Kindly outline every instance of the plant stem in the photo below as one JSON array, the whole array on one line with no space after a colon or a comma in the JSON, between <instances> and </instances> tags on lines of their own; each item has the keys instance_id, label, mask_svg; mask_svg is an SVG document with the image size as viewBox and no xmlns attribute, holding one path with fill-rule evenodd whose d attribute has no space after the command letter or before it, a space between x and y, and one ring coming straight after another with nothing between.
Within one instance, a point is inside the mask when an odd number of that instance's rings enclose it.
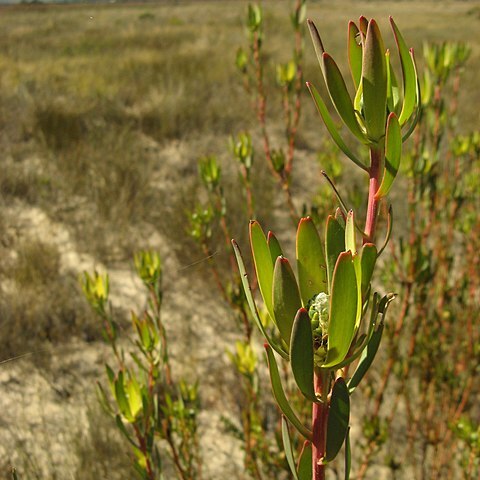
<instances>
[{"instance_id":1,"label":"plant stem","mask_svg":"<svg viewBox=\"0 0 480 480\"><path fill-rule=\"evenodd\" d=\"M378 214L379 198L375 197L379 187L379 180L384 154L384 148L372 148L370 150L369 188L367 212L366 224L364 229L365 233L363 244L371 242L373 243L376 229L376 222Z\"/></svg>"},{"instance_id":2,"label":"plant stem","mask_svg":"<svg viewBox=\"0 0 480 480\"><path fill-rule=\"evenodd\" d=\"M321 403L314 403L312 409L312 480L325 480L325 466L322 462L326 452L326 427L328 415L328 401L327 397L328 391L328 386L325 381L324 373L315 371L314 387L316 392L321 394L323 402Z\"/></svg>"},{"instance_id":3,"label":"plant stem","mask_svg":"<svg viewBox=\"0 0 480 480\"><path fill-rule=\"evenodd\" d=\"M295 84L294 88L293 111L293 116L290 116L290 122L287 123L288 141L288 153L285 169L288 178L290 177L294 159L296 135L301 113L301 97L304 86L303 77L303 70L302 66L303 60L303 41L302 28L299 26L295 28L295 37L294 58L296 59L297 67ZM297 15L302 6L301 0L297 0L295 7L295 15Z\"/></svg>"},{"instance_id":4,"label":"plant stem","mask_svg":"<svg viewBox=\"0 0 480 480\"><path fill-rule=\"evenodd\" d=\"M285 170L281 172L277 171L273 162L269 136L267 131L266 116L266 108L267 100L263 80L263 71L260 52L260 39L257 31L255 32L252 44L253 56L255 67L257 98L256 107L257 119L260 126L261 134L263 141L263 146L264 154L273 177L277 179L285 195L286 202L289 209L290 216L295 226L298 220L298 215L294 205L290 188L290 179L289 171ZM293 151L291 163L293 159ZM291 169L291 164L289 168Z\"/></svg>"}]
</instances>

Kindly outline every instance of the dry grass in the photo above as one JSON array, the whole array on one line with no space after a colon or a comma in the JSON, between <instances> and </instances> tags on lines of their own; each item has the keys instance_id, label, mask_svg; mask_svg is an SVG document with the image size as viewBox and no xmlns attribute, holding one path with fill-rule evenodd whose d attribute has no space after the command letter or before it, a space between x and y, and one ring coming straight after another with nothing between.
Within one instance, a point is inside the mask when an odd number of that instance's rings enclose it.
<instances>
[{"instance_id":1,"label":"dry grass","mask_svg":"<svg viewBox=\"0 0 480 480\"><path fill-rule=\"evenodd\" d=\"M60 256L55 246L37 241L24 240L17 247L15 259L8 264L3 263L2 274L13 282L10 287L2 296L0 303L0 348L3 359L19 355L41 348L46 343L66 343L72 334L78 335L86 341L98 340L100 335L87 307L81 300L77 279L73 274L60 272Z\"/></svg>"},{"instance_id":2,"label":"dry grass","mask_svg":"<svg viewBox=\"0 0 480 480\"><path fill-rule=\"evenodd\" d=\"M236 174L226 149L227 135L256 127L234 65L235 50L245 42L242 20L248 1L208 2L204 1L136 5L0 8L0 208L5 211L18 203L40 207L51 218L67 226L81 252L88 253L108 265L129 260L133 251L151 244L149 237L158 232L170 242L169 254L177 255L185 265L196 260L200 254L186 235L185 211L192 208L199 185L196 176L196 159L204 154L217 154L225 168L229 206L237 239L245 235L243 214L237 210L242 198L236 186ZM12 238L8 232L10 219L0 213L1 252L5 254L0 271L0 310L2 355L16 354L45 342L63 342L73 334L89 341L98 338L98 332L81 298L74 273L61 272L59 254L54 245L35 240ZM422 42L432 40L463 40L471 43L473 51L460 99L462 128L477 124L480 92L476 85L480 62L480 46L472 42L480 25L480 14L475 2L312 1L308 15L317 21L328 49L346 70L344 27L348 19L364 14L377 17L384 27L390 13L420 56ZM268 84L274 84L275 62L289 60L291 50L289 21L286 13L289 1L266 1L266 55ZM300 130L304 156L313 159L322 144L323 130L312 105L306 98ZM268 208L275 200L273 185L258 153L255 186L262 204L261 216L276 222ZM112 456L112 449L101 438L92 448L78 447L86 466L93 454ZM305 77L321 86L319 70L307 38ZM269 115L274 119L281 113L275 89L269 90ZM106 472L104 463L84 473L75 478L93 478L94 472ZM282 127L275 119L271 125L273 138L277 138ZM293 189L301 193L305 179L296 177Z\"/></svg>"}]
</instances>

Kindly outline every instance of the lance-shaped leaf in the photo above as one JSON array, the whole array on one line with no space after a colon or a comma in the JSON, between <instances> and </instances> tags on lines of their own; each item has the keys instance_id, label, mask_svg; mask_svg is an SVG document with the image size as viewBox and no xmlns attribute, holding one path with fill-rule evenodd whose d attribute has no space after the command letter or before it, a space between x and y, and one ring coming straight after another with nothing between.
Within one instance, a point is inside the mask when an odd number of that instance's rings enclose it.
<instances>
[{"instance_id":1,"label":"lance-shaped leaf","mask_svg":"<svg viewBox=\"0 0 480 480\"><path fill-rule=\"evenodd\" d=\"M390 52L387 48L385 55L386 66L387 70L387 106L389 112L394 112L398 116L401 110L401 100L400 91L394 70L392 68L390 58Z\"/></svg>"},{"instance_id":2,"label":"lance-shaped leaf","mask_svg":"<svg viewBox=\"0 0 480 480\"><path fill-rule=\"evenodd\" d=\"M358 286L351 251L340 253L336 263L333 278L330 302L330 307L328 333L328 345L326 363L321 367L330 368L343 361L349 351L355 328L358 309Z\"/></svg>"},{"instance_id":3,"label":"lance-shaped leaf","mask_svg":"<svg viewBox=\"0 0 480 480\"><path fill-rule=\"evenodd\" d=\"M130 375L130 377L127 382L126 388L126 392L130 410L133 418L135 419L142 408L142 395L140 387L137 380L134 375Z\"/></svg>"},{"instance_id":4,"label":"lance-shaped leaf","mask_svg":"<svg viewBox=\"0 0 480 480\"><path fill-rule=\"evenodd\" d=\"M353 262L355 273L357 289L357 312L356 317L353 337L358 330L362 319L362 314L363 308L362 299L361 278L362 280L361 262L361 258L357 253L353 257Z\"/></svg>"},{"instance_id":5,"label":"lance-shaped leaf","mask_svg":"<svg viewBox=\"0 0 480 480\"><path fill-rule=\"evenodd\" d=\"M283 255L281 247L279 242L273 232L269 231L267 235L267 245L268 245L273 265L275 264L276 260L278 257Z\"/></svg>"},{"instance_id":6,"label":"lance-shaped leaf","mask_svg":"<svg viewBox=\"0 0 480 480\"><path fill-rule=\"evenodd\" d=\"M413 49L410 49L410 55L412 59L415 71L416 83L416 104L414 116L413 120L411 120L407 130L403 135L402 140L404 142L408 139L413 132L419 120L421 111L422 101L420 83L417 69L414 57L414 53Z\"/></svg>"},{"instance_id":7,"label":"lance-shaped leaf","mask_svg":"<svg viewBox=\"0 0 480 480\"><path fill-rule=\"evenodd\" d=\"M389 241L391 236L393 225L393 209L391 204L389 208L387 216L387 226L385 239L383 244L379 251L377 256L380 256L383 252L388 244Z\"/></svg>"},{"instance_id":8,"label":"lance-shaped leaf","mask_svg":"<svg viewBox=\"0 0 480 480\"><path fill-rule=\"evenodd\" d=\"M140 448L135 442L131 436L129 432L123 423L123 422L120 415L116 415L115 420L116 420L116 424L118 428L125 437L134 447L134 448L138 449Z\"/></svg>"},{"instance_id":9,"label":"lance-shaped leaf","mask_svg":"<svg viewBox=\"0 0 480 480\"><path fill-rule=\"evenodd\" d=\"M345 124L356 137L363 143L367 143L367 139L365 135L362 131L358 123L351 98L346 86L342 75L337 65L331 56L327 53L323 53L323 58L325 81L332 101L339 115Z\"/></svg>"},{"instance_id":10,"label":"lance-shaped leaf","mask_svg":"<svg viewBox=\"0 0 480 480\"><path fill-rule=\"evenodd\" d=\"M272 388L273 394L278 406L285 416L290 422L304 438L311 441L312 437L312 433L308 430L298 418L289 403L285 395L277 365L273 351L269 345L265 345Z\"/></svg>"},{"instance_id":11,"label":"lance-shaped leaf","mask_svg":"<svg viewBox=\"0 0 480 480\"><path fill-rule=\"evenodd\" d=\"M345 249L351 251L352 255L354 255L357 253L356 240L355 225L354 218L354 214L353 210L350 210L347 215L346 225L345 230Z\"/></svg>"},{"instance_id":12,"label":"lance-shaped leaf","mask_svg":"<svg viewBox=\"0 0 480 480\"><path fill-rule=\"evenodd\" d=\"M365 36L366 36L369 22L367 18L363 15L359 17L359 29L361 33Z\"/></svg>"},{"instance_id":13,"label":"lance-shaped leaf","mask_svg":"<svg viewBox=\"0 0 480 480\"><path fill-rule=\"evenodd\" d=\"M326 450L325 461L330 462L335 458L344 443L347 433L349 425L350 404L349 393L344 379L340 376L336 381L333 387L332 392L327 423L327 429Z\"/></svg>"},{"instance_id":14,"label":"lance-shaped leaf","mask_svg":"<svg viewBox=\"0 0 480 480\"><path fill-rule=\"evenodd\" d=\"M294 454L291 442L288 428L288 424L284 416L282 416L282 438L284 449L285 455L291 472L293 476L294 480L299 480L298 477L294 458Z\"/></svg>"},{"instance_id":15,"label":"lance-shaped leaf","mask_svg":"<svg viewBox=\"0 0 480 480\"><path fill-rule=\"evenodd\" d=\"M307 23L310 33L314 47L315 52L321 69L324 76L325 75L324 71L324 67L323 63L322 56L325 51L323 45L320 35L313 21L308 18Z\"/></svg>"},{"instance_id":16,"label":"lance-shaped leaf","mask_svg":"<svg viewBox=\"0 0 480 480\"><path fill-rule=\"evenodd\" d=\"M345 231L345 249L352 253L356 279L357 281L357 312L355 324L355 332L359 328L362 316L362 299L361 280L362 276L361 265L361 260L358 254L357 256L356 237L356 228L353 210L349 210L347 217Z\"/></svg>"},{"instance_id":17,"label":"lance-shaped leaf","mask_svg":"<svg viewBox=\"0 0 480 480\"><path fill-rule=\"evenodd\" d=\"M354 107L357 117L362 124L363 126L364 124L364 120L362 116L361 115L362 109L363 111L363 84L361 81L356 91L354 99Z\"/></svg>"},{"instance_id":18,"label":"lance-shaped leaf","mask_svg":"<svg viewBox=\"0 0 480 480\"><path fill-rule=\"evenodd\" d=\"M359 336L356 340L355 345L351 345L351 353L341 362L334 367L337 369L343 368L359 358L363 352L366 347L372 336L376 326L377 326L376 321L378 312L379 302L378 300L379 296L376 292L373 296L372 306L369 324L368 328L366 333Z\"/></svg>"},{"instance_id":19,"label":"lance-shaped leaf","mask_svg":"<svg viewBox=\"0 0 480 480\"><path fill-rule=\"evenodd\" d=\"M402 139L401 128L395 113L392 112L388 118L385 145L385 167L382 182L375 196L379 199L387 195L397 174L400 165L402 148Z\"/></svg>"},{"instance_id":20,"label":"lance-shaped leaf","mask_svg":"<svg viewBox=\"0 0 480 480\"><path fill-rule=\"evenodd\" d=\"M363 349L362 354L356 369L353 375L348 382L348 386L350 393L352 393L366 374L372 363L378 350L382 336L386 314L389 306L395 297L396 295L391 293L386 295L380 300L378 300L379 296L375 292L372 306L371 319L370 324L371 332L369 332L367 346ZM377 319L378 315L382 315L380 321Z\"/></svg>"},{"instance_id":21,"label":"lance-shaped leaf","mask_svg":"<svg viewBox=\"0 0 480 480\"><path fill-rule=\"evenodd\" d=\"M269 248L263 231L259 223L255 221L251 221L249 227L251 249L260 291L267 310L273 320L276 321L274 316L272 298L271 294L272 290L273 272L273 264Z\"/></svg>"},{"instance_id":22,"label":"lance-shaped leaf","mask_svg":"<svg viewBox=\"0 0 480 480\"><path fill-rule=\"evenodd\" d=\"M328 329L328 342L327 357L323 368L332 368L343 360L349 351L357 321L358 309L358 288L356 275L352 257L352 253L349 251L340 254L337 261L333 275L332 288L330 299L330 309Z\"/></svg>"},{"instance_id":23,"label":"lance-shaped leaf","mask_svg":"<svg viewBox=\"0 0 480 480\"><path fill-rule=\"evenodd\" d=\"M371 19L368 26L365 43L363 50L362 79L363 93L363 107L365 124L369 138L375 142L379 142L383 137L385 133L386 108L387 96L387 73L385 57L385 49L382 37L376 21Z\"/></svg>"},{"instance_id":24,"label":"lance-shaped leaf","mask_svg":"<svg viewBox=\"0 0 480 480\"><path fill-rule=\"evenodd\" d=\"M120 371L116 380L115 381L115 398L120 411L122 415L127 421L132 422L134 419L131 412L130 407L125 389L124 380L124 375L123 371Z\"/></svg>"},{"instance_id":25,"label":"lance-shaped leaf","mask_svg":"<svg viewBox=\"0 0 480 480\"><path fill-rule=\"evenodd\" d=\"M115 374L112 368L107 364L105 366L106 368L106 372L110 389L111 392L114 397L115 395L115 383L116 379L115 378Z\"/></svg>"},{"instance_id":26,"label":"lance-shaped leaf","mask_svg":"<svg viewBox=\"0 0 480 480\"><path fill-rule=\"evenodd\" d=\"M326 254L327 276L328 280L329 292L331 292L332 288L333 273L337 259L341 252L345 251L345 231L334 217L330 215L327 219L326 232L326 239L325 244Z\"/></svg>"},{"instance_id":27,"label":"lance-shaped leaf","mask_svg":"<svg viewBox=\"0 0 480 480\"><path fill-rule=\"evenodd\" d=\"M351 464L351 457L350 436L350 426L347 430L346 438L345 443L345 480L349 480L350 476Z\"/></svg>"},{"instance_id":28,"label":"lance-shaped leaf","mask_svg":"<svg viewBox=\"0 0 480 480\"><path fill-rule=\"evenodd\" d=\"M356 369L353 375L350 379L348 383L348 388L351 394L353 392L363 378L370 367L375 357L379 347L383 332L384 325L382 323L373 333L366 347L363 351Z\"/></svg>"},{"instance_id":29,"label":"lance-shaped leaf","mask_svg":"<svg viewBox=\"0 0 480 480\"><path fill-rule=\"evenodd\" d=\"M113 417L115 416L115 411L114 411L105 391L101 384L97 382L96 385L96 392L97 398L100 404L105 411L107 413Z\"/></svg>"},{"instance_id":30,"label":"lance-shaped leaf","mask_svg":"<svg viewBox=\"0 0 480 480\"><path fill-rule=\"evenodd\" d=\"M361 282L362 298L364 298L369 287L373 273L377 257L377 249L375 245L371 243L367 243L363 245L361 257Z\"/></svg>"},{"instance_id":31,"label":"lance-shaped leaf","mask_svg":"<svg viewBox=\"0 0 480 480\"><path fill-rule=\"evenodd\" d=\"M332 138L342 152L358 166L364 170L367 170L367 167L353 154L340 135L333 120L332 119L324 102L314 85L309 82L305 83L311 94L320 115L326 127Z\"/></svg>"},{"instance_id":32,"label":"lance-shaped leaf","mask_svg":"<svg viewBox=\"0 0 480 480\"><path fill-rule=\"evenodd\" d=\"M316 228L311 218L307 217L301 219L298 225L296 240L296 255L297 261L298 279L303 306L307 306L308 301L314 296L321 292L327 292L328 289L325 257L322 243Z\"/></svg>"},{"instance_id":33,"label":"lance-shaped leaf","mask_svg":"<svg viewBox=\"0 0 480 480\"><path fill-rule=\"evenodd\" d=\"M405 124L413 113L415 106L417 93L417 82L413 57L410 52L401 34L392 17L390 17L390 21L399 53L401 63L403 78L403 97L404 99L402 109L399 118L399 122L402 127Z\"/></svg>"},{"instance_id":34,"label":"lance-shaped leaf","mask_svg":"<svg viewBox=\"0 0 480 480\"><path fill-rule=\"evenodd\" d=\"M294 319L297 312L302 306L299 292L295 276L288 260L284 257L278 257L275 264L273 275L273 286L272 290L273 308L277 326L283 339L287 345L290 345L290 338Z\"/></svg>"},{"instance_id":35,"label":"lance-shaped leaf","mask_svg":"<svg viewBox=\"0 0 480 480\"><path fill-rule=\"evenodd\" d=\"M340 207L336 207L335 214L335 218L338 222L343 230L345 230L346 226L346 220L348 213L349 210L347 209L344 210L342 207L342 204L339 199Z\"/></svg>"},{"instance_id":36,"label":"lance-shaped leaf","mask_svg":"<svg viewBox=\"0 0 480 480\"><path fill-rule=\"evenodd\" d=\"M305 441L302 448L298 464L298 476L299 480L312 480L312 449L310 441Z\"/></svg>"},{"instance_id":37,"label":"lance-shaped leaf","mask_svg":"<svg viewBox=\"0 0 480 480\"><path fill-rule=\"evenodd\" d=\"M290 362L293 375L298 386L303 395L312 402L318 402L313 385L314 379L314 356L311 320L306 309L302 308L297 313L294 321L291 338L290 351Z\"/></svg>"},{"instance_id":38,"label":"lance-shaped leaf","mask_svg":"<svg viewBox=\"0 0 480 480\"><path fill-rule=\"evenodd\" d=\"M355 89L357 89L361 81L362 67L362 47L361 43L358 38L360 34L359 29L353 21L350 21L348 25L348 56L350 69Z\"/></svg>"},{"instance_id":39,"label":"lance-shaped leaf","mask_svg":"<svg viewBox=\"0 0 480 480\"><path fill-rule=\"evenodd\" d=\"M285 359L289 359L287 352L284 351L283 347L277 344L267 333L259 316L248 279L248 277L240 250L235 240L231 240L236 258L243 287L248 304L255 322L263 336L271 347Z\"/></svg>"}]
</instances>

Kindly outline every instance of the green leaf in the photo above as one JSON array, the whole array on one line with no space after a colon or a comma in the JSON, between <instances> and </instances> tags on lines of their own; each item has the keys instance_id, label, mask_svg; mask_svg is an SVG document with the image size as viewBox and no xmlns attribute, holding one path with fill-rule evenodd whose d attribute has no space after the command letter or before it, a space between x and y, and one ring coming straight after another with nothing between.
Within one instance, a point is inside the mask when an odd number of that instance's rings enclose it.
<instances>
[{"instance_id":1,"label":"green leaf","mask_svg":"<svg viewBox=\"0 0 480 480\"><path fill-rule=\"evenodd\" d=\"M346 438L345 443L345 480L349 480L350 476L351 464L351 456L350 435L350 426L347 430Z\"/></svg>"},{"instance_id":2,"label":"green leaf","mask_svg":"<svg viewBox=\"0 0 480 480\"><path fill-rule=\"evenodd\" d=\"M372 307L369 332L367 338L367 343L363 351L356 370L348 383L349 392L352 393L361 381L371 365L378 350L383 331L386 314L389 306L395 297L397 295L391 293L386 295L379 301L379 296L375 292ZM382 316L379 322L378 315Z\"/></svg>"},{"instance_id":3,"label":"green leaf","mask_svg":"<svg viewBox=\"0 0 480 480\"><path fill-rule=\"evenodd\" d=\"M313 402L318 402L313 385L314 379L314 356L311 320L306 309L302 308L297 313L294 321L291 338L290 351L290 362L293 375L299 389L306 398Z\"/></svg>"},{"instance_id":4,"label":"green leaf","mask_svg":"<svg viewBox=\"0 0 480 480\"><path fill-rule=\"evenodd\" d=\"M310 33L314 47L315 52L321 69L324 76L325 76L322 56L325 51L323 45L321 38L317 29L313 21L307 19L307 23Z\"/></svg>"},{"instance_id":5,"label":"green leaf","mask_svg":"<svg viewBox=\"0 0 480 480\"><path fill-rule=\"evenodd\" d=\"M361 257L361 282L362 298L364 298L370 284L374 269L377 257L377 249L375 245L371 243L367 243L363 245Z\"/></svg>"},{"instance_id":6,"label":"green leaf","mask_svg":"<svg viewBox=\"0 0 480 480\"><path fill-rule=\"evenodd\" d=\"M417 84L416 71L412 55L411 55L401 34L392 17L390 17L390 21L399 53L402 68L403 80L403 95L404 99L402 109L398 120L401 126L405 124L413 113L415 106L417 94Z\"/></svg>"},{"instance_id":7,"label":"green leaf","mask_svg":"<svg viewBox=\"0 0 480 480\"><path fill-rule=\"evenodd\" d=\"M362 294L361 281L362 277L361 264L361 258L357 253L353 257L353 262L355 273L357 289L357 310L354 331L353 337L359 329L362 318L362 311L363 307L362 300Z\"/></svg>"},{"instance_id":8,"label":"green leaf","mask_svg":"<svg viewBox=\"0 0 480 480\"><path fill-rule=\"evenodd\" d=\"M133 418L135 418L142 408L142 396L140 387L134 375L130 375L130 378L127 383L126 393L127 395L129 406Z\"/></svg>"},{"instance_id":9,"label":"green leaf","mask_svg":"<svg viewBox=\"0 0 480 480\"><path fill-rule=\"evenodd\" d=\"M114 414L114 411L112 407L105 391L101 385L101 384L97 382L96 385L96 392L97 398L101 406L107 414L111 415L113 418Z\"/></svg>"},{"instance_id":10,"label":"green leaf","mask_svg":"<svg viewBox=\"0 0 480 480\"><path fill-rule=\"evenodd\" d=\"M384 174L381 185L376 193L375 197L379 199L387 195L397 174L400 165L402 148L402 137L401 128L395 113L391 112L388 118L385 145L385 167Z\"/></svg>"},{"instance_id":11,"label":"green leaf","mask_svg":"<svg viewBox=\"0 0 480 480\"><path fill-rule=\"evenodd\" d=\"M340 376L336 381L333 387L331 397L330 406L327 423L326 453L325 458L326 462L331 462L336 456L341 448L346 437L349 425L350 404L349 393L344 379Z\"/></svg>"},{"instance_id":12,"label":"green leaf","mask_svg":"<svg viewBox=\"0 0 480 480\"><path fill-rule=\"evenodd\" d=\"M330 300L330 308L328 334L328 346L326 362L322 367L325 368L330 368L343 361L349 351L355 328L357 315L358 299L358 286L351 251L340 253L337 261L333 276L332 288Z\"/></svg>"},{"instance_id":13,"label":"green leaf","mask_svg":"<svg viewBox=\"0 0 480 480\"><path fill-rule=\"evenodd\" d=\"M247 25L249 29L253 32L258 31L263 21L262 16L262 11L259 5L255 4L249 4L248 6L247 21Z\"/></svg>"},{"instance_id":14,"label":"green leaf","mask_svg":"<svg viewBox=\"0 0 480 480\"><path fill-rule=\"evenodd\" d=\"M121 433L122 433L125 437L134 447L138 449L139 447L132 438L130 434L123 423L120 415L116 415L115 420L116 420L116 424Z\"/></svg>"},{"instance_id":15,"label":"green leaf","mask_svg":"<svg viewBox=\"0 0 480 480\"><path fill-rule=\"evenodd\" d=\"M355 88L357 90L361 81L362 67L362 45L358 43L359 29L353 21L350 21L348 25L348 52L349 64L352 77Z\"/></svg>"},{"instance_id":16,"label":"green leaf","mask_svg":"<svg viewBox=\"0 0 480 480\"><path fill-rule=\"evenodd\" d=\"M410 53L415 71L416 83L416 103L414 116L413 120L411 120L406 133L403 134L402 141L405 142L410 136L413 132L420 118L422 102L420 83L416 66L413 49L411 49L409 53Z\"/></svg>"},{"instance_id":17,"label":"green leaf","mask_svg":"<svg viewBox=\"0 0 480 480\"><path fill-rule=\"evenodd\" d=\"M276 321L273 310L272 296L273 264L269 248L263 231L259 223L255 221L251 221L249 227L251 249L260 291L267 310L273 320Z\"/></svg>"},{"instance_id":18,"label":"green leaf","mask_svg":"<svg viewBox=\"0 0 480 480\"><path fill-rule=\"evenodd\" d=\"M327 53L323 53L323 57L325 81L332 101L339 115L345 124L354 135L363 143L367 143L367 139L365 135L358 124L351 97L347 89L342 75L337 65L331 56Z\"/></svg>"},{"instance_id":19,"label":"green leaf","mask_svg":"<svg viewBox=\"0 0 480 480\"><path fill-rule=\"evenodd\" d=\"M393 212L392 205L390 205L389 208L387 216L387 229L385 238L384 243L378 252L378 253L377 257L379 257L385 249L389 242L391 236L393 225Z\"/></svg>"},{"instance_id":20,"label":"green leaf","mask_svg":"<svg viewBox=\"0 0 480 480\"><path fill-rule=\"evenodd\" d=\"M347 215L346 225L345 232L345 249L351 251L352 255L356 255L357 251L356 243L355 224L354 217L354 213L351 209Z\"/></svg>"},{"instance_id":21,"label":"green leaf","mask_svg":"<svg viewBox=\"0 0 480 480\"><path fill-rule=\"evenodd\" d=\"M311 94L318 111L326 127L332 138L341 151L357 165L364 170L367 170L367 167L352 153L340 135L323 100L314 85L307 81L307 87Z\"/></svg>"},{"instance_id":22,"label":"green leaf","mask_svg":"<svg viewBox=\"0 0 480 480\"><path fill-rule=\"evenodd\" d=\"M302 306L300 295L294 273L288 260L284 257L278 257L274 267L273 278L273 285L272 292L274 316L281 336L287 345L290 345L290 338L294 319L297 312Z\"/></svg>"},{"instance_id":23,"label":"green leaf","mask_svg":"<svg viewBox=\"0 0 480 480\"><path fill-rule=\"evenodd\" d=\"M123 416L130 422L134 420L131 412L127 397L124 386L124 372L120 371L116 380L115 381L115 397L118 406Z\"/></svg>"},{"instance_id":24,"label":"green leaf","mask_svg":"<svg viewBox=\"0 0 480 480\"><path fill-rule=\"evenodd\" d=\"M389 112L394 112L398 116L400 113L400 99L400 92L397 81L396 76L392 68L390 58L390 51L387 49L385 56L387 71L387 106Z\"/></svg>"},{"instance_id":25,"label":"green leaf","mask_svg":"<svg viewBox=\"0 0 480 480\"><path fill-rule=\"evenodd\" d=\"M389 293L385 295L384 295L380 301L378 305L378 313L382 315L382 323L384 322L386 314L390 304L394 300L397 295L398 294L393 293Z\"/></svg>"},{"instance_id":26,"label":"green leaf","mask_svg":"<svg viewBox=\"0 0 480 480\"><path fill-rule=\"evenodd\" d=\"M364 125L364 121L362 115L361 117L361 113L363 109L363 84L361 81L355 93L353 105L358 118Z\"/></svg>"},{"instance_id":27,"label":"green leaf","mask_svg":"<svg viewBox=\"0 0 480 480\"><path fill-rule=\"evenodd\" d=\"M307 8L305 3L303 3L298 11L297 20L297 26L301 26L304 23L306 15L306 8Z\"/></svg>"},{"instance_id":28,"label":"green leaf","mask_svg":"<svg viewBox=\"0 0 480 480\"><path fill-rule=\"evenodd\" d=\"M310 441L305 441L301 452L298 464L298 474L299 480L312 480L312 449Z\"/></svg>"},{"instance_id":29,"label":"green leaf","mask_svg":"<svg viewBox=\"0 0 480 480\"><path fill-rule=\"evenodd\" d=\"M344 231L346 227L346 218L349 210L343 210L342 204L341 203L339 208L338 206L335 211L335 215L334 216L337 221L343 230Z\"/></svg>"},{"instance_id":30,"label":"green leaf","mask_svg":"<svg viewBox=\"0 0 480 480\"><path fill-rule=\"evenodd\" d=\"M325 248L326 252L327 277L328 279L329 293L331 292L332 288L333 273L337 259L341 252L345 251L345 231L334 217L330 215L327 219Z\"/></svg>"},{"instance_id":31,"label":"green leaf","mask_svg":"<svg viewBox=\"0 0 480 480\"><path fill-rule=\"evenodd\" d=\"M385 133L386 108L387 96L387 72L385 58L385 49L382 37L376 22L372 18L368 25L365 44L363 51L362 76L363 96L363 109L365 124L369 138L377 143L384 137Z\"/></svg>"},{"instance_id":32,"label":"green leaf","mask_svg":"<svg viewBox=\"0 0 480 480\"><path fill-rule=\"evenodd\" d=\"M321 240L312 219L309 217L301 219L298 225L296 240L296 252L298 276L299 285L303 306L307 306L308 301L314 296L321 292L327 292L328 288L325 257Z\"/></svg>"},{"instance_id":33,"label":"green leaf","mask_svg":"<svg viewBox=\"0 0 480 480\"><path fill-rule=\"evenodd\" d=\"M362 33L365 37L366 36L368 27L368 19L364 16L363 15L359 17L359 29Z\"/></svg>"},{"instance_id":34,"label":"green leaf","mask_svg":"<svg viewBox=\"0 0 480 480\"><path fill-rule=\"evenodd\" d=\"M253 317L256 324L263 336L271 347L280 355L284 358L288 360L288 353L270 337L266 331L260 318L258 312L249 283L243 259L238 245L235 240L232 240L232 244L238 265L242 283L246 298Z\"/></svg>"},{"instance_id":35,"label":"green leaf","mask_svg":"<svg viewBox=\"0 0 480 480\"><path fill-rule=\"evenodd\" d=\"M115 374L111 367L107 364L105 364L106 371L109 385L112 395L115 396Z\"/></svg>"},{"instance_id":36,"label":"green leaf","mask_svg":"<svg viewBox=\"0 0 480 480\"><path fill-rule=\"evenodd\" d=\"M281 247L279 242L273 232L269 231L267 235L267 245L268 245L272 261L272 265L274 265L278 257L283 255Z\"/></svg>"},{"instance_id":37,"label":"green leaf","mask_svg":"<svg viewBox=\"0 0 480 480\"><path fill-rule=\"evenodd\" d=\"M311 440L312 436L311 432L305 427L294 412L287 399L284 392L278 368L272 348L268 345L265 345L273 394L279 408L290 422L305 439Z\"/></svg>"},{"instance_id":38,"label":"green leaf","mask_svg":"<svg viewBox=\"0 0 480 480\"><path fill-rule=\"evenodd\" d=\"M350 379L348 383L348 388L351 394L353 392L363 378L370 367L374 359L379 347L383 332L384 325L382 323L373 333L369 342L366 347L363 351L356 369L353 375Z\"/></svg>"},{"instance_id":39,"label":"green leaf","mask_svg":"<svg viewBox=\"0 0 480 480\"><path fill-rule=\"evenodd\" d=\"M151 348L152 344L152 340L153 340L150 334L150 331L147 322L142 322L138 328L138 332L141 340L141 344L144 350L145 351L149 351Z\"/></svg>"},{"instance_id":40,"label":"green leaf","mask_svg":"<svg viewBox=\"0 0 480 480\"><path fill-rule=\"evenodd\" d=\"M290 438L287 421L283 415L282 418L282 438L286 459L292 474L295 480L299 480L296 469L293 450Z\"/></svg>"}]
</instances>

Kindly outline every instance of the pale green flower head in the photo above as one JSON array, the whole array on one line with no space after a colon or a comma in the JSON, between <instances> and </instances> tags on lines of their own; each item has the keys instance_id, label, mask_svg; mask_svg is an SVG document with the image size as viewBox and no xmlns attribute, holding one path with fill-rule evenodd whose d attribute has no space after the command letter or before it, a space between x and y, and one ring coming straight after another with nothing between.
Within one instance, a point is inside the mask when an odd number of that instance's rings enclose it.
<instances>
[{"instance_id":1,"label":"pale green flower head","mask_svg":"<svg viewBox=\"0 0 480 480\"><path fill-rule=\"evenodd\" d=\"M326 333L328 329L329 317L329 295L324 292L320 292L319 294L314 297L311 301L309 309L309 315L312 320L312 324L314 335L322 336Z\"/></svg>"}]
</instances>

